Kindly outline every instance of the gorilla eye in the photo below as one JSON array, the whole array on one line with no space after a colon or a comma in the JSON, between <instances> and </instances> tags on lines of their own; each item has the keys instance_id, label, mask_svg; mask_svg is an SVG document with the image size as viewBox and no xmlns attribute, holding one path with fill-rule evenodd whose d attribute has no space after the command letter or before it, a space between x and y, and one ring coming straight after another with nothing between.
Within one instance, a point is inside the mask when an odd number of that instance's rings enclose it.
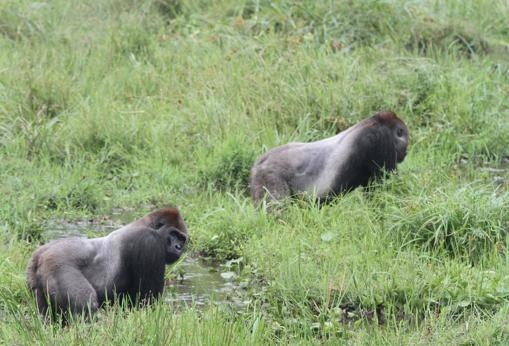
<instances>
[{"instance_id":1,"label":"gorilla eye","mask_svg":"<svg viewBox=\"0 0 509 346\"><path fill-rule=\"evenodd\" d=\"M404 132L402 128L398 128L397 132L397 136L400 137L402 137Z\"/></svg>"}]
</instances>

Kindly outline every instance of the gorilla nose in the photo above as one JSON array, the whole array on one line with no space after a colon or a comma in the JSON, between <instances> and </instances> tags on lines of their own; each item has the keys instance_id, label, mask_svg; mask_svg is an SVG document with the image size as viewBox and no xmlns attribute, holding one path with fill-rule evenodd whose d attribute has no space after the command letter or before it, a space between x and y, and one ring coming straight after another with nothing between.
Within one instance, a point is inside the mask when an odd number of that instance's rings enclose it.
<instances>
[{"instance_id":1,"label":"gorilla nose","mask_svg":"<svg viewBox=\"0 0 509 346\"><path fill-rule=\"evenodd\" d=\"M175 247L177 250L181 250L182 249L182 245L180 244L176 244Z\"/></svg>"}]
</instances>

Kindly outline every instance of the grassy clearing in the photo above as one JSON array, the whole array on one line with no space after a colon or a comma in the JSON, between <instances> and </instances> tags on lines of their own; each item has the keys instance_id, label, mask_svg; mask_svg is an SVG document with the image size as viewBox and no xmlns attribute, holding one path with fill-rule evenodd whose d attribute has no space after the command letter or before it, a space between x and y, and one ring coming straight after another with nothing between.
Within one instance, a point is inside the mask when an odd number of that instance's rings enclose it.
<instances>
[{"instance_id":1,"label":"grassy clearing","mask_svg":"<svg viewBox=\"0 0 509 346\"><path fill-rule=\"evenodd\" d=\"M0 228L0 339L7 344L82 344L102 341L111 344L317 344L506 344L508 340L509 280L507 238L509 223L506 161L508 156L509 132L509 7L505 1L288 1L115 0L38 2L6 0L0 3ZM41 324L25 287L24 270L31 252L45 238L41 235L55 217L71 220L96 218L116 208L133 207L137 216L166 203L180 206L192 237L192 250L222 260L242 257L242 274L263 283L246 312L236 313L218 309L180 311L163 302L151 308L129 311L114 307L101 312L97 324L77 321L67 328ZM394 110L408 125L411 137L410 153L397 173L368 193L358 190L321 207L308 200L294 200L272 214L255 210L247 192L247 175L255 158L269 148L294 140L307 141L329 136L384 108Z\"/></svg>"}]
</instances>

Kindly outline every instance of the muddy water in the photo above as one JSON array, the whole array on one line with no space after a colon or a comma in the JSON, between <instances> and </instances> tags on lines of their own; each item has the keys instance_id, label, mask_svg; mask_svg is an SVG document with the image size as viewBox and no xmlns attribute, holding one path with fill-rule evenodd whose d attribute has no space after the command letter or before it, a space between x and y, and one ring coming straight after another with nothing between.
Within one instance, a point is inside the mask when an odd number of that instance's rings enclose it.
<instances>
[{"instance_id":1,"label":"muddy water","mask_svg":"<svg viewBox=\"0 0 509 346\"><path fill-rule=\"evenodd\" d=\"M164 300L175 306L203 308L210 305L215 305L238 312L249 305L247 282L240 279L234 270L231 262L222 264L207 259L203 259L196 255L188 253L186 258L175 266L172 271L177 277L166 284ZM111 214L94 219L87 220L69 221L62 219L48 220L46 230L43 234L44 238L50 240L74 236L103 236L139 217L130 211L113 210Z\"/></svg>"},{"instance_id":2,"label":"muddy water","mask_svg":"<svg viewBox=\"0 0 509 346\"><path fill-rule=\"evenodd\" d=\"M207 260L202 260L194 256L188 256L182 264L177 268L184 273L167 287L165 300L171 303L182 304L186 306L193 306L200 308L212 304L230 308L233 310L240 310L248 305L250 301L247 297L247 282L240 281L234 271L229 271L226 266Z\"/></svg>"}]
</instances>

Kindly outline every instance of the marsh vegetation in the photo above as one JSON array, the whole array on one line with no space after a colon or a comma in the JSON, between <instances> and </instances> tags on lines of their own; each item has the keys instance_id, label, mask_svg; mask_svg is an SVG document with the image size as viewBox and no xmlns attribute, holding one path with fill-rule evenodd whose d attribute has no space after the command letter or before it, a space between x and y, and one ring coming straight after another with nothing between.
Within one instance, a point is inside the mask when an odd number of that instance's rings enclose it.
<instances>
[{"instance_id":1,"label":"marsh vegetation","mask_svg":"<svg viewBox=\"0 0 509 346\"><path fill-rule=\"evenodd\" d=\"M6 344L168 344L201 345L278 344L506 344L509 340L509 266L508 259L509 201L507 161L509 150L509 3L501 0L336 1L242 0L60 0L50 1L4 0L0 2L0 340ZM119 305L102 310L92 324L78 319L66 327L43 324L26 287L25 268L31 252L64 222L72 229L93 237L99 223L108 224L113 214L127 214L126 219L113 219L112 225L126 223L168 203L178 206L190 230L189 258L202 255L220 264L231 263L236 285L248 287L242 309L227 309L227 303L183 307L177 300L163 299L152 307L128 310ZM409 153L397 172L368 192L358 189L323 206L310 199L296 199L271 213L255 209L247 188L249 170L255 159L268 149L292 141L312 141L332 136L379 110L391 110L404 120L410 131ZM173 281L185 278L186 258L166 271L170 295Z\"/></svg>"}]
</instances>

